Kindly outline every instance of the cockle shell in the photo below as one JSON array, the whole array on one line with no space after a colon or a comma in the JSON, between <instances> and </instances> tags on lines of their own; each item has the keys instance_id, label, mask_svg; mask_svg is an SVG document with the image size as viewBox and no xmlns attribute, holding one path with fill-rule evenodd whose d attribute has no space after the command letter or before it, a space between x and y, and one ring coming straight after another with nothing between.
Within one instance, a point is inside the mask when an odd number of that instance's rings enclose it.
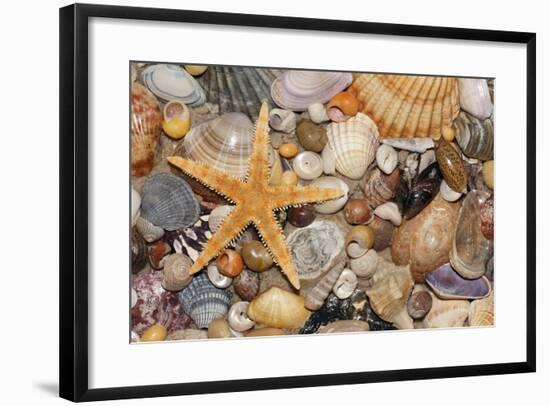
<instances>
[{"instance_id":1,"label":"cockle shell","mask_svg":"<svg viewBox=\"0 0 550 406\"><path fill-rule=\"evenodd\" d=\"M331 214L335 213L344 207L349 197L349 186L342 180L336 177L330 176L325 176L318 178L311 182L310 186L315 186L320 188L339 189L344 193L342 197L322 203L315 205L315 208L318 213L325 214Z\"/></svg>"},{"instance_id":2,"label":"cockle shell","mask_svg":"<svg viewBox=\"0 0 550 406\"><path fill-rule=\"evenodd\" d=\"M382 144L388 145L393 147L397 149L404 150L412 152L423 153L429 149L434 148L434 141L430 138L401 138L393 139L389 138L385 138L380 140Z\"/></svg>"},{"instance_id":3,"label":"cockle shell","mask_svg":"<svg viewBox=\"0 0 550 406\"><path fill-rule=\"evenodd\" d=\"M319 310L330 293L343 270L345 266L345 260L342 259L335 264L334 267L325 274L305 296L305 307L310 310L314 311Z\"/></svg>"},{"instance_id":4,"label":"cockle shell","mask_svg":"<svg viewBox=\"0 0 550 406\"><path fill-rule=\"evenodd\" d=\"M352 81L352 73L347 73L316 71L309 71L289 70L284 73L273 82L271 88L271 95L276 104L282 108L294 111L305 111L312 103L326 103L335 95L349 86Z\"/></svg>"},{"instance_id":5,"label":"cockle shell","mask_svg":"<svg viewBox=\"0 0 550 406\"><path fill-rule=\"evenodd\" d=\"M458 84L460 99L460 107L469 113L480 119L484 119L490 117L492 113L493 107L487 81L486 79L460 78L458 80Z\"/></svg>"},{"instance_id":6,"label":"cockle shell","mask_svg":"<svg viewBox=\"0 0 550 406\"><path fill-rule=\"evenodd\" d=\"M392 199L395 195L396 190L400 182L400 173L398 169L396 169L389 175L384 174L377 168L375 168L366 179L363 185L364 194L370 205L374 208Z\"/></svg>"},{"instance_id":7,"label":"cockle shell","mask_svg":"<svg viewBox=\"0 0 550 406\"><path fill-rule=\"evenodd\" d=\"M493 293L486 298L475 300L470 303L469 313L468 318L470 326L490 326L494 325L494 298Z\"/></svg>"},{"instance_id":8,"label":"cockle shell","mask_svg":"<svg viewBox=\"0 0 550 406\"><path fill-rule=\"evenodd\" d=\"M437 196L431 203L416 216L409 220L404 220L401 226L395 230L391 247L392 260L399 265L410 264L413 277L418 282L423 282L425 273L434 270L449 260L449 252L452 246L453 232L457 219L460 204L448 202Z\"/></svg>"},{"instance_id":9,"label":"cockle shell","mask_svg":"<svg viewBox=\"0 0 550 406\"><path fill-rule=\"evenodd\" d=\"M143 86L136 82L132 82L131 89L131 172L133 176L143 176L148 174L151 170L154 164L154 160L157 143L161 133L161 126L162 118L158 102L152 93Z\"/></svg>"},{"instance_id":10,"label":"cockle shell","mask_svg":"<svg viewBox=\"0 0 550 406\"><path fill-rule=\"evenodd\" d=\"M304 298L300 296L277 287L272 287L258 296L250 303L248 310L248 316L257 323L265 324L271 327L286 329L301 328L311 313L304 307Z\"/></svg>"},{"instance_id":11,"label":"cockle shell","mask_svg":"<svg viewBox=\"0 0 550 406\"><path fill-rule=\"evenodd\" d=\"M398 155L396 151L392 147L388 145L383 144L378 147L376 154L376 159L377 165L381 171L388 175L392 173L396 169L398 162Z\"/></svg>"},{"instance_id":12,"label":"cockle shell","mask_svg":"<svg viewBox=\"0 0 550 406\"><path fill-rule=\"evenodd\" d=\"M421 325L425 328L442 328L463 327L467 319L470 306L470 302L467 300L442 300L432 294L432 305L430 311L424 318Z\"/></svg>"},{"instance_id":13,"label":"cockle shell","mask_svg":"<svg viewBox=\"0 0 550 406\"><path fill-rule=\"evenodd\" d=\"M450 187L457 192L464 193L466 192L467 180L466 172L460 155L456 149L451 144L444 140L440 140L439 144L435 151L437 162L445 180Z\"/></svg>"},{"instance_id":14,"label":"cockle shell","mask_svg":"<svg viewBox=\"0 0 550 406\"><path fill-rule=\"evenodd\" d=\"M425 278L426 282L438 297L442 299L478 299L486 297L491 293L492 289L489 280L483 277L473 280L463 278L454 270L448 262L435 270L425 274Z\"/></svg>"},{"instance_id":15,"label":"cockle shell","mask_svg":"<svg viewBox=\"0 0 550 406\"><path fill-rule=\"evenodd\" d=\"M199 204L189 185L180 177L167 173L161 173L151 177L145 182L142 192L142 202L141 209L142 217L155 225L163 228L166 230L174 230L191 226L198 220L200 212Z\"/></svg>"},{"instance_id":16,"label":"cockle shell","mask_svg":"<svg viewBox=\"0 0 550 406\"><path fill-rule=\"evenodd\" d=\"M160 64L148 66L141 73L141 80L153 94L163 101L178 100L182 102L187 106L196 107L205 103L206 99L206 95L198 82L184 69L178 65Z\"/></svg>"},{"instance_id":17,"label":"cockle shell","mask_svg":"<svg viewBox=\"0 0 550 406\"><path fill-rule=\"evenodd\" d=\"M494 127L492 119L481 120L465 112L461 112L453 124L455 132L455 138L463 153L468 157L483 160L493 159L494 149Z\"/></svg>"},{"instance_id":18,"label":"cockle shell","mask_svg":"<svg viewBox=\"0 0 550 406\"><path fill-rule=\"evenodd\" d=\"M156 241L163 237L165 233L164 229L153 224L149 221L143 218L144 217L139 217L136 222L136 228L145 241L151 243Z\"/></svg>"},{"instance_id":19,"label":"cockle shell","mask_svg":"<svg viewBox=\"0 0 550 406\"><path fill-rule=\"evenodd\" d=\"M444 129L451 126L454 119L459 114L458 85L456 78L440 77L376 74L358 74L355 78L351 87L356 93L359 100L364 106L362 111L371 117L378 127L381 137L429 137L433 139L439 139Z\"/></svg>"},{"instance_id":20,"label":"cockle shell","mask_svg":"<svg viewBox=\"0 0 550 406\"><path fill-rule=\"evenodd\" d=\"M272 109L269 113L269 124L273 129L287 133L292 133L296 128L296 116L294 112L288 110L280 109Z\"/></svg>"},{"instance_id":21,"label":"cockle shell","mask_svg":"<svg viewBox=\"0 0 550 406\"><path fill-rule=\"evenodd\" d=\"M462 206L458 215L457 223L454 233L451 250L449 254L449 258L452 266L462 277L470 279L475 279L484 275L487 270L487 262L493 257L493 241L485 238L482 231L481 214L481 206L490 195L486 192L478 191L475 190L468 193L463 201Z\"/></svg>"},{"instance_id":22,"label":"cockle shell","mask_svg":"<svg viewBox=\"0 0 550 406\"><path fill-rule=\"evenodd\" d=\"M215 208L211 211L209 216L208 221L209 228L212 233L215 233L223 223L229 214L234 208L234 206L226 205L220 205Z\"/></svg>"},{"instance_id":23,"label":"cockle shell","mask_svg":"<svg viewBox=\"0 0 550 406\"><path fill-rule=\"evenodd\" d=\"M314 152L310 151L304 151L299 154L293 159L293 169L296 174L302 179L306 180L310 180L318 178L323 172L323 164L322 160L320 156Z\"/></svg>"},{"instance_id":24,"label":"cockle shell","mask_svg":"<svg viewBox=\"0 0 550 406\"><path fill-rule=\"evenodd\" d=\"M332 123L327 128L327 132L328 144L334 153L336 158L336 170L343 175L352 179L359 179L364 175L367 168L374 160L378 143L378 131L373 121L369 117L359 112L357 115L342 123Z\"/></svg>"},{"instance_id":25,"label":"cockle shell","mask_svg":"<svg viewBox=\"0 0 550 406\"><path fill-rule=\"evenodd\" d=\"M163 274L164 278L163 279L162 285L165 290L177 291L181 290L190 283L193 277L188 273L193 263L189 257L180 253L175 253L165 257L164 261Z\"/></svg>"},{"instance_id":26,"label":"cockle shell","mask_svg":"<svg viewBox=\"0 0 550 406\"><path fill-rule=\"evenodd\" d=\"M231 300L229 292L225 290L216 288L208 279L204 272L195 276L190 284L181 291L178 295L182 310L191 317L199 328L207 328L211 321L215 319L222 318L227 314Z\"/></svg>"},{"instance_id":27,"label":"cockle shell","mask_svg":"<svg viewBox=\"0 0 550 406\"><path fill-rule=\"evenodd\" d=\"M137 191L132 187L131 188L131 222L132 226L135 226L140 214L141 198L141 197Z\"/></svg>"}]
</instances>

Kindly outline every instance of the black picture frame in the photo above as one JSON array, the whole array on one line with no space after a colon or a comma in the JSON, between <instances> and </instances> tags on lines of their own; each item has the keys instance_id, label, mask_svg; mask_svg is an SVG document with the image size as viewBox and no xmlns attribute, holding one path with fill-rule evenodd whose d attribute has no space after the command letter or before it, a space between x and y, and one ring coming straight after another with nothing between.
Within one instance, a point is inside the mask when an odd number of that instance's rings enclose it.
<instances>
[{"instance_id":1,"label":"black picture frame","mask_svg":"<svg viewBox=\"0 0 550 406\"><path fill-rule=\"evenodd\" d=\"M411 380L536 372L536 152L536 33L531 33L347 21L272 16L82 4L74 4L60 9L60 254L60 361L60 396L74 402L228 392ZM527 53L527 197L527 250L526 357L524 362L333 374L302 376L286 376L254 379L90 389L88 382L88 147L88 20L93 17L256 27L355 33L526 44Z\"/></svg>"}]
</instances>

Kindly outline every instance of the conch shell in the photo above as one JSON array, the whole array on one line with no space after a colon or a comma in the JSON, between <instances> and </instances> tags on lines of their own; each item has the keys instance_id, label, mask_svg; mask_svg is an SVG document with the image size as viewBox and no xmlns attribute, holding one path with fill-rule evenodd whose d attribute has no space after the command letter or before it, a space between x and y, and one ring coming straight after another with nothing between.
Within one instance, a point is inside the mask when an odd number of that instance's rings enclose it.
<instances>
[{"instance_id":1,"label":"conch shell","mask_svg":"<svg viewBox=\"0 0 550 406\"><path fill-rule=\"evenodd\" d=\"M311 313L304 307L304 298L300 296L277 287L273 286L256 297L250 304L248 308L248 317L258 323L265 324L271 327L286 329L301 328Z\"/></svg>"}]
</instances>

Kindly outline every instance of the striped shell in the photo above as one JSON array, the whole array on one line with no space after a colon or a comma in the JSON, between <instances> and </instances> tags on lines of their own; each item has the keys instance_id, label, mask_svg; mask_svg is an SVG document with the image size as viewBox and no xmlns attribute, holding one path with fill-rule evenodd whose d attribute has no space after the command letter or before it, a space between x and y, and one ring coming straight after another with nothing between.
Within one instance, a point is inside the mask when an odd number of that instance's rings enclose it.
<instances>
[{"instance_id":1,"label":"striped shell","mask_svg":"<svg viewBox=\"0 0 550 406\"><path fill-rule=\"evenodd\" d=\"M196 107L205 103L206 99L205 93L198 82L184 69L177 65L158 64L149 66L142 71L141 76L141 81L146 85L148 89L160 99L165 102L172 100L178 100L191 107Z\"/></svg>"},{"instance_id":2,"label":"striped shell","mask_svg":"<svg viewBox=\"0 0 550 406\"><path fill-rule=\"evenodd\" d=\"M336 170L343 175L352 179L358 179L362 177L368 167L374 160L378 143L378 131L374 122L369 117L359 112L357 115L342 123L333 123L328 126L327 131L328 144L335 155Z\"/></svg>"},{"instance_id":3,"label":"striped shell","mask_svg":"<svg viewBox=\"0 0 550 406\"><path fill-rule=\"evenodd\" d=\"M154 160L157 143L161 133L161 126L162 118L159 105L153 94L139 83L133 82L131 86L131 172L133 176L143 176L148 174L151 170L154 164Z\"/></svg>"},{"instance_id":4,"label":"striped shell","mask_svg":"<svg viewBox=\"0 0 550 406\"><path fill-rule=\"evenodd\" d=\"M205 273L203 272L193 278L192 282L179 293L178 296L183 312L189 315L193 320L198 328L207 328L211 321L215 319L224 318L229 309L231 298L227 290L216 288L209 280Z\"/></svg>"},{"instance_id":5,"label":"striped shell","mask_svg":"<svg viewBox=\"0 0 550 406\"><path fill-rule=\"evenodd\" d=\"M381 137L430 137L434 139L439 139L444 129L452 126L452 123L460 111L457 79L444 77L375 74L359 74L355 78L351 88L357 92L357 97L363 104L363 112L371 117L378 127Z\"/></svg>"},{"instance_id":6,"label":"striped shell","mask_svg":"<svg viewBox=\"0 0 550 406\"><path fill-rule=\"evenodd\" d=\"M150 178L145 182L142 192L142 217L155 225L170 231L191 226L198 220L200 212L199 204L189 185L182 179L174 175L166 173L161 173Z\"/></svg>"},{"instance_id":7,"label":"striped shell","mask_svg":"<svg viewBox=\"0 0 550 406\"><path fill-rule=\"evenodd\" d=\"M305 307L310 310L315 311L320 309L333 288L340 275L344 269L345 265L345 260L340 261L318 281L315 285L305 296Z\"/></svg>"},{"instance_id":8,"label":"striped shell","mask_svg":"<svg viewBox=\"0 0 550 406\"><path fill-rule=\"evenodd\" d=\"M468 318L470 326L489 326L494 325L494 298L492 294L486 298L475 300L470 303L469 314Z\"/></svg>"},{"instance_id":9,"label":"striped shell","mask_svg":"<svg viewBox=\"0 0 550 406\"><path fill-rule=\"evenodd\" d=\"M276 104L281 108L294 111L306 111L311 104L316 103L326 103L334 96L349 86L352 81L352 74L348 73L315 71L308 71L290 70L285 72L272 83L271 90L271 95Z\"/></svg>"},{"instance_id":10,"label":"striped shell","mask_svg":"<svg viewBox=\"0 0 550 406\"><path fill-rule=\"evenodd\" d=\"M455 132L455 138L463 153L468 157L483 160L489 160L493 159L494 149L494 130L493 121L490 119L481 120L465 112L461 112L453 124Z\"/></svg>"},{"instance_id":11,"label":"striped shell","mask_svg":"<svg viewBox=\"0 0 550 406\"><path fill-rule=\"evenodd\" d=\"M380 169L375 168L364 181L363 188L365 196L370 205L374 208L394 198L397 189L401 178L399 169L396 169L389 175L384 174Z\"/></svg>"}]
</instances>

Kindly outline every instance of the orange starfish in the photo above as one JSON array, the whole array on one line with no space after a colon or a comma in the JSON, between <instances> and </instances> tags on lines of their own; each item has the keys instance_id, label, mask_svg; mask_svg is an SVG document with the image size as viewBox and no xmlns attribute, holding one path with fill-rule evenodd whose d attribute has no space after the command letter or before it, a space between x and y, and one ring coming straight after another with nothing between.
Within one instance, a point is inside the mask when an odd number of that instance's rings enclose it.
<instances>
[{"instance_id":1,"label":"orange starfish","mask_svg":"<svg viewBox=\"0 0 550 406\"><path fill-rule=\"evenodd\" d=\"M203 248L202 252L190 269L190 275L199 272L227 246L233 241L251 224L255 226L264 244L273 258L296 289L300 288L299 278L289 252L281 227L275 217L274 211L309 203L315 203L342 197L343 191L336 189L326 189L309 186L273 186L269 184L268 147L269 140L268 127L268 104L263 103L256 126L253 141L253 150L248 163L247 177L244 181L204 164L175 156L168 157L169 162L179 168L185 173L221 195L236 205L216 232Z\"/></svg>"}]
</instances>

